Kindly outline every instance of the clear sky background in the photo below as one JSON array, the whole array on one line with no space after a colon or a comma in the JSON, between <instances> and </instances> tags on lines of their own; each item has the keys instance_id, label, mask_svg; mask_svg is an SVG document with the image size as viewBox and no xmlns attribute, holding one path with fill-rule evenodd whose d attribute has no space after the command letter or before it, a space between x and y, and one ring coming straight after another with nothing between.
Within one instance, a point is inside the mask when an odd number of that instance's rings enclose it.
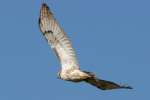
<instances>
[{"instance_id":1,"label":"clear sky background","mask_svg":"<svg viewBox=\"0 0 150 100\"><path fill-rule=\"evenodd\" d=\"M0 3L0 100L150 100L150 34L150 0L45 0L55 14L55 16L72 41L78 57L81 67L81 69L94 72L103 79L110 80L118 83L131 85L135 89L131 90L120 90L102 91L90 85L82 83L78 84L64 81L57 79L57 73L60 69L60 65L56 57L42 36L38 26L39 11L41 6L42 0L1 0Z\"/></svg>"}]
</instances>

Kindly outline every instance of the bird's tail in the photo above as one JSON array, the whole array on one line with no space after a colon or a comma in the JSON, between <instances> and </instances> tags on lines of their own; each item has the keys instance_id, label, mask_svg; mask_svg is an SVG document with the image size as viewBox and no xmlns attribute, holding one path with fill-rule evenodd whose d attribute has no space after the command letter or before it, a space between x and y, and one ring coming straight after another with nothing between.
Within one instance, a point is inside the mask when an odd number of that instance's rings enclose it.
<instances>
[{"instance_id":1,"label":"bird's tail","mask_svg":"<svg viewBox=\"0 0 150 100\"><path fill-rule=\"evenodd\" d=\"M84 80L86 82L100 89L105 90L119 89L132 89L132 87L128 86L120 85L113 82L100 79L97 78L93 73L84 71L86 73L90 76L92 76Z\"/></svg>"}]
</instances>

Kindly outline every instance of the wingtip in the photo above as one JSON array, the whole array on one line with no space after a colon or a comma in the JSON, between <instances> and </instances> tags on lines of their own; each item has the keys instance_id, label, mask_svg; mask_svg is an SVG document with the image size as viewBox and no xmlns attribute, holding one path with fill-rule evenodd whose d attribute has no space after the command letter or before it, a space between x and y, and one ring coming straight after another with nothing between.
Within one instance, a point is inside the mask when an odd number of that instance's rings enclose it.
<instances>
[{"instance_id":1,"label":"wingtip","mask_svg":"<svg viewBox=\"0 0 150 100\"><path fill-rule=\"evenodd\" d=\"M50 9L48 5L46 3L42 3L42 5L40 11L40 17L50 16L54 15L53 14Z\"/></svg>"},{"instance_id":2,"label":"wingtip","mask_svg":"<svg viewBox=\"0 0 150 100\"><path fill-rule=\"evenodd\" d=\"M47 8L47 4L44 2L43 1L42 6L46 6Z\"/></svg>"},{"instance_id":3,"label":"wingtip","mask_svg":"<svg viewBox=\"0 0 150 100\"><path fill-rule=\"evenodd\" d=\"M48 11L49 12L52 14L52 13L49 6L44 2L43 4L42 2L41 10L42 12L42 10L46 12Z\"/></svg>"},{"instance_id":4,"label":"wingtip","mask_svg":"<svg viewBox=\"0 0 150 100\"><path fill-rule=\"evenodd\" d=\"M45 6L47 5L46 2L46 0L41 0L41 4Z\"/></svg>"},{"instance_id":5,"label":"wingtip","mask_svg":"<svg viewBox=\"0 0 150 100\"><path fill-rule=\"evenodd\" d=\"M133 89L133 87L129 86L122 86L119 88L128 89Z\"/></svg>"},{"instance_id":6,"label":"wingtip","mask_svg":"<svg viewBox=\"0 0 150 100\"><path fill-rule=\"evenodd\" d=\"M44 2L42 4L42 8L49 8L47 4Z\"/></svg>"}]
</instances>

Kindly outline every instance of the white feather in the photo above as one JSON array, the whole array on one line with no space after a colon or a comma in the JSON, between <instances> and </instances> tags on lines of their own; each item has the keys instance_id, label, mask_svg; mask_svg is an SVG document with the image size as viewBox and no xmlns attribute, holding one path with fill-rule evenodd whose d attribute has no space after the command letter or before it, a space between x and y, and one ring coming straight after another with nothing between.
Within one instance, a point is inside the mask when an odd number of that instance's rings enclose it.
<instances>
[{"instance_id":1,"label":"white feather","mask_svg":"<svg viewBox=\"0 0 150 100\"><path fill-rule=\"evenodd\" d=\"M52 12L49 9L46 5L43 5L41 9L40 18L40 26L41 30L43 33L48 42L51 47L51 49L52 47L59 58L60 62L61 62L62 70L71 69L79 69L79 65L76 57L75 52L70 41L63 30L59 25L53 16Z\"/></svg>"}]
</instances>

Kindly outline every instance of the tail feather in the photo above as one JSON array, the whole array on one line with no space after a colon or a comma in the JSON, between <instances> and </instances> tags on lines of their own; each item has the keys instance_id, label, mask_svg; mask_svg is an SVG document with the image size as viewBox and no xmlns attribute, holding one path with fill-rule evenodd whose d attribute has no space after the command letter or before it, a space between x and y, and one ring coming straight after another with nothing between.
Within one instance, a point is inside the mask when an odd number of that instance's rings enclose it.
<instances>
[{"instance_id":1,"label":"tail feather","mask_svg":"<svg viewBox=\"0 0 150 100\"><path fill-rule=\"evenodd\" d=\"M92 72L92 74L89 72L85 72L90 75L92 76L84 80L86 82L100 89L105 90L119 89L132 89L132 87L128 86L120 85L116 83L109 81L99 79L96 77L95 76Z\"/></svg>"}]
</instances>

